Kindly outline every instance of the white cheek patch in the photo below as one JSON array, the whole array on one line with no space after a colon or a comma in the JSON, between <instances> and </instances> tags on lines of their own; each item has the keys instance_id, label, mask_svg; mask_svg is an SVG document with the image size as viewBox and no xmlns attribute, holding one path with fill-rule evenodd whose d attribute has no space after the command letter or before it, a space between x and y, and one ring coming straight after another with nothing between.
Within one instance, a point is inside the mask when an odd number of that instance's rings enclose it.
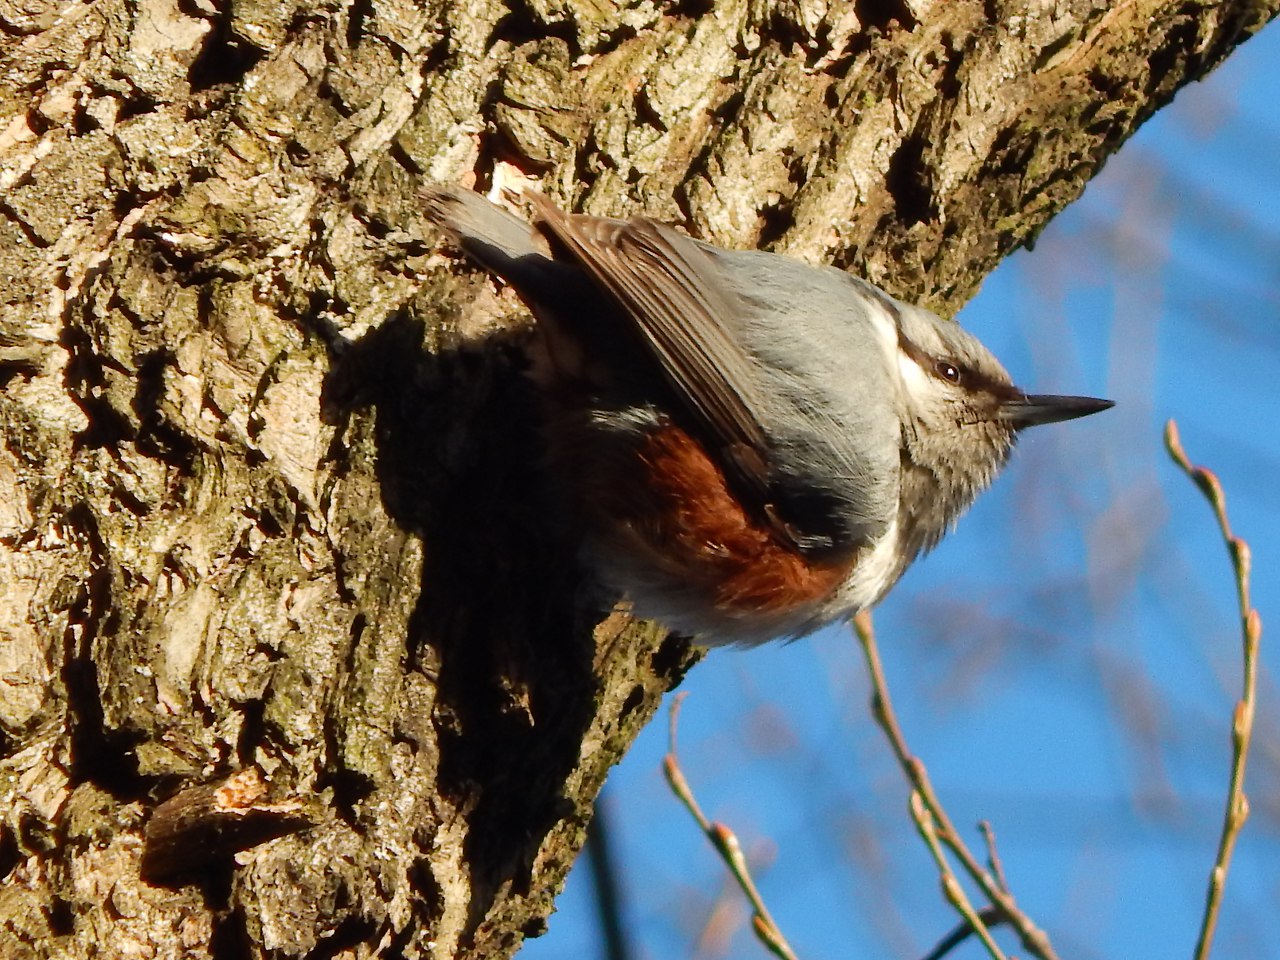
<instances>
[{"instance_id":1,"label":"white cheek patch","mask_svg":"<svg viewBox=\"0 0 1280 960\"><path fill-rule=\"evenodd\" d=\"M870 302L867 314L876 333L885 357L890 358L899 351L898 342L898 330L895 318L879 302Z\"/></svg>"},{"instance_id":2,"label":"white cheek patch","mask_svg":"<svg viewBox=\"0 0 1280 960\"><path fill-rule=\"evenodd\" d=\"M930 374L926 371L910 356L898 348L897 353L898 367L906 392L910 396L919 396L934 385Z\"/></svg>"}]
</instances>

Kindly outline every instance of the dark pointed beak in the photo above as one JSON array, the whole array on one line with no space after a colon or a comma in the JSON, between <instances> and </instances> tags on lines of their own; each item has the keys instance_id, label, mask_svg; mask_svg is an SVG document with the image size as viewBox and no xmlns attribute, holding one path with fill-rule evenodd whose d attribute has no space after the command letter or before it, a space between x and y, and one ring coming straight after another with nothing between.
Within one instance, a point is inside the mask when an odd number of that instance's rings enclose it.
<instances>
[{"instance_id":1,"label":"dark pointed beak","mask_svg":"<svg viewBox=\"0 0 1280 960\"><path fill-rule=\"evenodd\" d=\"M1087 416L1114 407L1114 401L1087 397L1050 395L1023 395L1006 401L1001 405L1000 418L1010 422L1018 429L1038 425L1064 421Z\"/></svg>"}]
</instances>

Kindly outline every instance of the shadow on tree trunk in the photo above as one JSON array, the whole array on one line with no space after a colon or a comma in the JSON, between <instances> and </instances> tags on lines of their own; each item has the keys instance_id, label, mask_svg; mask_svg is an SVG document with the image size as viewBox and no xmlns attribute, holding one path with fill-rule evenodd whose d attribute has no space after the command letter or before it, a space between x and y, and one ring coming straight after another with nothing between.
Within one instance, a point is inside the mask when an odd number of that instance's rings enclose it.
<instances>
[{"instance_id":1,"label":"shadow on tree trunk","mask_svg":"<svg viewBox=\"0 0 1280 960\"><path fill-rule=\"evenodd\" d=\"M542 470L540 397L522 372L526 362L518 344L505 337L433 357L422 346L422 325L398 316L378 327L339 356L326 385L327 405L338 415L367 404L376 411L377 475L387 513L427 545L421 588L406 640L409 668L423 672L439 686L435 712L439 752L438 793L469 812L467 860L473 875L472 925L482 919L498 889L510 881L527 886L532 859L547 831L573 809L563 796L564 781L578 763L579 747L595 713L596 682L589 626L596 621L575 592L581 584L569 514ZM337 792L360 795L362 785L351 782Z\"/></svg>"}]
</instances>

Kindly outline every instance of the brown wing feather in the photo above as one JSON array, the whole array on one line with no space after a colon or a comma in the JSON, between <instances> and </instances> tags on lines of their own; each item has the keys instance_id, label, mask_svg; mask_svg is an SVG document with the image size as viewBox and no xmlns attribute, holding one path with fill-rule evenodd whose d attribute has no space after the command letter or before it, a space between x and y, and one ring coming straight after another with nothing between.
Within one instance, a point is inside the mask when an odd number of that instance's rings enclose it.
<instances>
[{"instance_id":1,"label":"brown wing feather","mask_svg":"<svg viewBox=\"0 0 1280 960\"><path fill-rule=\"evenodd\" d=\"M754 362L731 334L727 321L735 309L734 295L724 289L708 268L707 255L689 240L669 228L642 217L624 221L563 213L541 194L531 193L528 197L539 215L536 224L567 250L594 281L618 303L672 387L709 440L719 446L725 468L742 495L754 497L759 513L770 520L767 458L768 440L758 414L767 402L749 370ZM778 532L791 539L790 531L780 524Z\"/></svg>"}]
</instances>

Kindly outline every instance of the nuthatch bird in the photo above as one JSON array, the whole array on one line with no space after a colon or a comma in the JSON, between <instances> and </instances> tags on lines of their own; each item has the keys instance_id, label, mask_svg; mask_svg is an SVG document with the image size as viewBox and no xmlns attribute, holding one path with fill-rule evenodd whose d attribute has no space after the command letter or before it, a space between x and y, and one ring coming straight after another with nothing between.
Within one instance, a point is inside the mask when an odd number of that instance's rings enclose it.
<instances>
[{"instance_id":1,"label":"nuthatch bird","mask_svg":"<svg viewBox=\"0 0 1280 960\"><path fill-rule=\"evenodd\" d=\"M535 315L541 335L540 377L553 407L548 432L552 462L580 516L588 561L604 583L630 595L636 613L708 643L753 643L802 635L877 603L918 555L932 548L1005 464L1021 428L1089 415L1112 406L1110 400L1024 394L983 344L959 326L833 267L817 268L778 254L720 249L641 216L623 220L564 213L538 193L527 196L535 214L531 225L469 190L433 186L424 193L429 218L469 257L510 284Z\"/></svg>"}]
</instances>

